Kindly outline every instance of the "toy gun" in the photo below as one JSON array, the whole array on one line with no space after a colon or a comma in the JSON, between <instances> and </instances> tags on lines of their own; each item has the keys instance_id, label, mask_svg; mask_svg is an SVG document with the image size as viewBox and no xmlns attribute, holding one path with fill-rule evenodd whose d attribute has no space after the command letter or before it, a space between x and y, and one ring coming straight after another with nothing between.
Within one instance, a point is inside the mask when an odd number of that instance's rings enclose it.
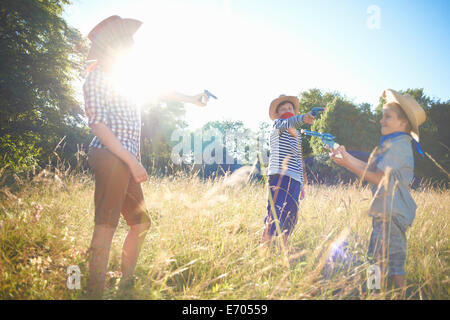
<instances>
[{"instance_id":1,"label":"toy gun","mask_svg":"<svg viewBox=\"0 0 450 320\"><path fill-rule=\"evenodd\" d=\"M324 107L314 107L313 109L312 107L311 113L315 118L319 112L322 112L326 110L326 108Z\"/></svg>"},{"instance_id":2,"label":"toy gun","mask_svg":"<svg viewBox=\"0 0 450 320\"><path fill-rule=\"evenodd\" d=\"M217 100L218 98L209 91L208 90L204 90L204 92L209 98L213 98Z\"/></svg>"},{"instance_id":3,"label":"toy gun","mask_svg":"<svg viewBox=\"0 0 450 320\"><path fill-rule=\"evenodd\" d=\"M209 98L210 98L219 99L209 91L208 90L204 90L204 95L205 93L208 97ZM205 103L203 98L202 96L201 102L204 103Z\"/></svg>"},{"instance_id":4,"label":"toy gun","mask_svg":"<svg viewBox=\"0 0 450 320\"><path fill-rule=\"evenodd\" d=\"M328 133L322 133L301 129L301 133L305 135L316 136L314 137L319 137L325 145L326 148L332 150L339 148L339 144L334 141L335 137L332 135ZM336 158L342 158L342 154L338 154L337 153Z\"/></svg>"}]
</instances>

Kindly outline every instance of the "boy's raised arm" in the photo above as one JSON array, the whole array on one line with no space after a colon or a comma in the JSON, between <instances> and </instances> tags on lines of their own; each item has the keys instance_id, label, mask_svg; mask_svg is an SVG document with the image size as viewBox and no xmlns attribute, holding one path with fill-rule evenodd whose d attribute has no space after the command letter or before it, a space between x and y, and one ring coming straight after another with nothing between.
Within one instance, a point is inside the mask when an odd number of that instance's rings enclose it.
<instances>
[{"instance_id":1,"label":"boy's raised arm","mask_svg":"<svg viewBox=\"0 0 450 320\"><path fill-rule=\"evenodd\" d=\"M296 127L298 125L303 123L303 119L304 115L296 115L298 116L293 116L289 118L285 119L277 119L274 124L274 128L277 129L287 129L292 127Z\"/></svg>"}]
</instances>

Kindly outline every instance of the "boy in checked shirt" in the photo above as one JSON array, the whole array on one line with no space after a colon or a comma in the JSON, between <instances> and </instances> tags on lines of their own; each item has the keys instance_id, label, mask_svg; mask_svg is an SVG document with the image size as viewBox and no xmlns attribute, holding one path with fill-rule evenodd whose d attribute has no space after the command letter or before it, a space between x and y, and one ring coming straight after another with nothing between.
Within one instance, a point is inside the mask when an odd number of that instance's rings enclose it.
<instances>
[{"instance_id":1,"label":"boy in checked shirt","mask_svg":"<svg viewBox=\"0 0 450 320\"><path fill-rule=\"evenodd\" d=\"M118 16L111 16L98 24L87 36L93 42L87 59L96 61L89 69L89 73L83 86L85 102L85 110L89 124L95 136L90 145L88 161L95 175L95 226L90 248L89 264L88 293L91 298L101 298L105 283L105 278L112 239L122 213L130 229L123 245L122 258L122 272L121 287L126 288L133 284L133 275L141 245L151 224L145 205L141 184L148 179L146 170L139 161L141 122L140 110L132 100L123 96L114 84L112 70L119 57L133 45L133 36L143 22L132 19L123 19ZM188 96L178 93L172 93L160 98L167 100L192 103L201 106L205 106L208 99L206 94Z\"/></svg>"}]
</instances>

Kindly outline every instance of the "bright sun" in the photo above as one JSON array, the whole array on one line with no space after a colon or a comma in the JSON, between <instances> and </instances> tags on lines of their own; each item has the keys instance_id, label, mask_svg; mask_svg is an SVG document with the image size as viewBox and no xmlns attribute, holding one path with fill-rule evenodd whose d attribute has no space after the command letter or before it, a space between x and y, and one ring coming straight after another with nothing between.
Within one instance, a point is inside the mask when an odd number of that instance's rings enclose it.
<instances>
[{"instance_id":1,"label":"bright sun","mask_svg":"<svg viewBox=\"0 0 450 320\"><path fill-rule=\"evenodd\" d=\"M172 18L170 22L163 20L163 17L152 16L145 19L143 24L134 37L134 46L128 53L123 55L118 61L115 68L115 80L121 92L125 95L131 97L141 104L153 100L163 91L180 91L187 94L196 94L206 89L208 77L205 67L207 60L215 55L210 51L214 49L204 39L215 37L213 28L205 28L205 23L212 22L204 19L196 19L198 12L187 15L185 11L177 13L172 13Z\"/></svg>"},{"instance_id":2,"label":"bright sun","mask_svg":"<svg viewBox=\"0 0 450 320\"><path fill-rule=\"evenodd\" d=\"M293 34L284 33L283 30L245 19L229 11L211 7L194 7L190 5L170 7L151 8L140 8L146 15L137 18L144 22L134 37L135 43L131 51L120 59L116 71L116 81L122 93L136 100L141 106L147 102L153 102L163 91L176 91L190 95L199 94L206 88L220 98L216 100L211 100L207 108L199 108L186 104L186 121L195 128L211 120L219 120L223 118L251 121L254 126L259 121L268 121L266 113L261 111L273 98L280 94L296 94L302 90L312 87L332 87L333 83L349 84L344 72L340 72L337 64L331 64L316 51L311 49L306 41L297 39ZM289 47L281 48L276 43L289 43ZM150 1L146 5L151 6Z\"/></svg>"},{"instance_id":3,"label":"bright sun","mask_svg":"<svg viewBox=\"0 0 450 320\"><path fill-rule=\"evenodd\" d=\"M145 57L144 51L138 48L133 48L131 52L123 55L119 58L115 66L114 75L114 82L121 94L136 101L140 105L153 100L164 90L163 79L165 75L164 71L155 66L154 62Z\"/></svg>"}]
</instances>

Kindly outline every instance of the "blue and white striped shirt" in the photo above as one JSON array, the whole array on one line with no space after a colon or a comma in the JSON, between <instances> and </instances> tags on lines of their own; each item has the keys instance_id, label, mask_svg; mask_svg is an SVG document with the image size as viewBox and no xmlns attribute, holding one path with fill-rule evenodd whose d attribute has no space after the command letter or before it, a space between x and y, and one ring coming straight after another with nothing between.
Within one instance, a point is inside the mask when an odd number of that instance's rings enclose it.
<instances>
[{"instance_id":1,"label":"blue and white striped shirt","mask_svg":"<svg viewBox=\"0 0 450 320\"><path fill-rule=\"evenodd\" d=\"M288 176L300 182L303 187L303 158L301 150L301 134L297 129L297 138L294 137L289 133L287 129L295 127L303 122L303 115L298 115L285 119L276 119L273 125L273 129L270 136L270 151L269 160L268 175L283 174ZM289 156L287 163L287 169L283 171L283 161Z\"/></svg>"}]
</instances>

